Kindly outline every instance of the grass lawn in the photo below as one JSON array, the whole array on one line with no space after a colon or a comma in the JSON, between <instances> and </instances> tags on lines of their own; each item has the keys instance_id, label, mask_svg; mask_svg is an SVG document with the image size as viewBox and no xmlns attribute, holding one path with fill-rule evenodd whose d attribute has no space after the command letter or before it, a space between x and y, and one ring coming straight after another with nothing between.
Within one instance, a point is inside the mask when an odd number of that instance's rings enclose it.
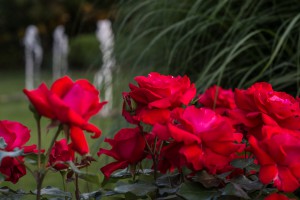
<instances>
[{"instance_id":1,"label":"grass lawn","mask_svg":"<svg viewBox=\"0 0 300 200\"><path fill-rule=\"evenodd\" d=\"M29 103L22 91L24 87L24 74L21 72L1 72L0 89L0 120L9 120L21 122L31 130L31 139L27 144L29 145L37 143L36 125L32 114L28 108ZM103 177L99 169L110 161L106 156L98 158L96 154L100 147L109 147L103 143L105 136L112 137L115 132L122 127L128 126L123 118L122 119L120 105L115 106L116 112L115 110L116 115L108 117L95 116L91 121L103 131L102 136L98 139L90 139L88 132L86 135L89 142L92 155L96 158L97 162L93 163L87 170L90 172L97 173L102 181ZM16 185L6 182L1 183L1 186L8 186L14 189L19 189L21 188L27 191L35 189L35 181L31 174L27 170L27 175L21 179ZM48 185L58 187L62 189L63 187L60 174L50 171L47 175L43 185L44 187ZM43 147L47 148L55 131L56 130L52 130L47 134L45 129L51 120L44 118L42 119L43 135L42 141ZM80 187L82 192L85 192L97 190L99 186L84 182L80 182ZM92 76L92 73L85 73L75 72L70 75L74 80L80 78L86 78L91 80ZM51 82L51 74L45 72L42 77L42 78L49 86ZM74 192L74 183L68 183L67 186L69 191ZM121 93L119 89L113 94L119 93L117 98L121 99ZM127 86L128 83L122 85Z\"/></svg>"}]
</instances>

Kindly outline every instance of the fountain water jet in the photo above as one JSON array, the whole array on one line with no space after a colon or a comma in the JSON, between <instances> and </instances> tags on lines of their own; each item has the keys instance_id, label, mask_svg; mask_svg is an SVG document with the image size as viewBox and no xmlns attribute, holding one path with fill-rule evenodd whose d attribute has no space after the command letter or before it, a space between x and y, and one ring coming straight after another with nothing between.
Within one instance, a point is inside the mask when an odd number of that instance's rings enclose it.
<instances>
[{"instance_id":1,"label":"fountain water jet","mask_svg":"<svg viewBox=\"0 0 300 200\"><path fill-rule=\"evenodd\" d=\"M27 27L23 41L23 43L25 47L25 87L28 89L33 89L40 81L40 69L43 57L43 51L40 43L40 39L38 34L38 30L36 26L32 25L31 25Z\"/></svg>"},{"instance_id":2,"label":"fountain water jet","mask_svg":"<svg viewBox=\"0 0 300 200\"><path fill-rule=\"evenodd\" d=\"M68 45L68 37L65 33L65 29L64 26L60 25L55 28L53 35L53 81L67 74L68 68L68 54L69 50Z\"/></svg>"},{"instance_id":3,"label":"fountain water jet","mask_svg":"<svg viewBox=\"0 0 300 200\"><path fill-rule=\"evenodd\" d=\"M104 89L104 100L109 102L108 103L103 109L100 113L104 116L110 115L112 108L113 93L112 95L113 90L112 85L112 76L113 70L116 66L116 62L114 56L113 57L114 41L114 37L110 21L105 19L106 20L99 20L97 23L97 27L96 36L100 43L100 49L102 53L102 61L103 63L101 68L96 73L94 77L94 84L99 90L102 86Z\"/></svg>"}]
</instances>

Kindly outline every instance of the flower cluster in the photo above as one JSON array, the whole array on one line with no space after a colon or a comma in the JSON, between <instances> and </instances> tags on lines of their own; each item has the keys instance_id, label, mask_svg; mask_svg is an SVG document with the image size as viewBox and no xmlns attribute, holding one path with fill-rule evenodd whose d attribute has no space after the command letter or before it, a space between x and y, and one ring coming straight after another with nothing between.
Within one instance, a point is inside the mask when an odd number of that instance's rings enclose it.
<instances>
[{"instance_id":1,"label":"flower cluster","mask_svg":"<svg viewBox=\"0 0 300 200\"><path fill-rule=\"evenodd\" d=\"M231 184L238 190L233 194L246 199L251 198L243 190L252 192L261 189L257 197L262 194L264 188L275 188L269 195L265 194L265 200L283 200L290 199L284 193L291 193L300 187L300 100L282 92L274 91L270 84L264 82L256 83L246 89L224 89L219 86L213 86L198 95L195 86L187 76L170 76L153 72L146 76L139 76L135 77L136 84L129 84L130 92L123 92L123 105L122 114L132 127L120 129L112 139L107 138L103 141L110 145L111 149L100 148L97 156L108 155L116 160L102 167L101 170L107 180L116 170L129 168L133 178L142 167L142 161L150 158L155 181L159 172L164 174L175 172L184 175L187 180L191 180L200 173L205 174L212 180L219 179L211 185L207 183L203 185L208 188L214 187L223 188L227 185ZM93 133L92 138L98 138L101 134L100 129L89 122L90 118L99 112L106 102L100 102L99 93L94 86L86 80L80 80L74 81L66 76L55 81L49 89L43 82L37 89L31 90L23 89L29 100L39 128L41 116L50 119L49 128L58 127L48 150L43 150L40 145L24 146L30 138L30 130L20 123L4 120L0 121L0 172L6 180L15 183L26 174L24 159L27 155L37 155L38 169L35 177L38 183L37 192L41 192L41 183L45 175L44 171L50 168L59 171L68 171L68 176L74 173L82 175L79 169L88 165L95 159L91 157L88 143L85 137L84 131ZM241 177L248 181L237 189ZM227 194L226 189L213 190L224 191L218 196ZM244 163L242 167L237 166L236 161ZM77 155L82 156L82 161L78 163ZM46 163L42 167L42 154ZM39 140L42 136L38 129ZM62 138L58 139L62 132L64 133ZM252 182L258 183L254 187Z\"/></svg>"},{"instance_id":2,"label":"flower cluster","mask_svg":"<svg viewBox=\"0 0 300 200\"><path fill-rule=\"evenodd\" d=\"M228 173L228 178L243 174L247 176L258 173L260 182L266 185L272 185L282 192L294 192L300 185L300 113L299 100L283 92L274 91L271 85L263 82L256 83L247 89L226 90L218 86L213 86L197 96L195 85L191 83L187 76L167 76L156 73L150 73L147 77L139 76L135 78L137 85L129 84L130 92L123 93L123 115L128 122L135 125L135 128L123 129L117 133L114 139L105 139L112 146L112 150L100 149L98 155L105 154L118 160L105 166L101 170L107 178L116 170L139 164L144 159L149 158L153 160L153 170L163 173L171 172L176 169L180 172L187 167L193 174L204 170L213 175ZM260 169L256 169L245 171L236 168L231 163L239 159L253 159L255 164L259 165ZM281 199L288 198L283 195L275 193L267 199Z\"/></svg>"}]
</instances>

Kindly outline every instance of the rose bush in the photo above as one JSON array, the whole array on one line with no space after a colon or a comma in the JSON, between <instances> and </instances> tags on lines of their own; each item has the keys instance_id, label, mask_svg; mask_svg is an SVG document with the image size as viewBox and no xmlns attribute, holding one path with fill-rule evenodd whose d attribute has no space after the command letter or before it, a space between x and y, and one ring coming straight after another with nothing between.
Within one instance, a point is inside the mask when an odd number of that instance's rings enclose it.
<instances>
[{"instance_id":1,"label":"rose bush","mask_svg":"<svg viewBox=\"0 0 300 200\"><path fill-rule=\"evenodd\" d=\"M122 114L131 127L120 128L111 140L109 136L103 140L112 148L99 147L98 155L102 159L105 155L115 159L107 163L99 163L100 170L105 177L101 185L97 175L80 169L90 166L95 160L90 153L89 146L83 131L94 132L93 138L98 138L101 133L100 129L89 122L90 118L100 111L106 102L100 102L99 93L94 86L86 80L73 81L68 77L60 78L53 83L50 89L43 83L35 90L23 90L30 102L37 124L38 146L24 146L30 137L29 130L18 122L0 121L0 173L4 176L3 180L15 183L26 173L26 161L37 168L31 171L37 183L37 190L30 193L22 193L22 195L36 195L37 199L47 198L47 195L59 195L67 200L73 196L68 192L52 188L42 188L42 184L48 170L59 171L65 181L75 181L75 199L107 199L111 198L134 199L203 199L208 200L237 199L254 199L277 200L297 199L297 191L300 186L300 112L299 99L283 92L275 91L269 83L256 83L246 89L226 89L215 85L197 95L195 86L187 76L169 76L153 72L146 76L137 76L135 80L137 84L129 84L129 92L123 92L123 103ZM42 136L40 120L42 116L51 120L48 128L58 127L48 149L43 150L41 143ZM101 187L96 191L80 194L78 186L80 179L93 183ZM16 190L11 195L21 195Z\"/></svg>"}]
</instances>

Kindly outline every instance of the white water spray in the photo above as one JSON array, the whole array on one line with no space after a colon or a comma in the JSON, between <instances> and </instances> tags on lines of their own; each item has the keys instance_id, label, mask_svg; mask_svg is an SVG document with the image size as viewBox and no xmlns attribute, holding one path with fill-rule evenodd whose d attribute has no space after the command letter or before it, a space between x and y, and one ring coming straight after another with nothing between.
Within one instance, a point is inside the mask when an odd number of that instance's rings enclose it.
<instances>
[{"instance_id":1,"label":"white water spray","mask_svg":"<svg viewBox=\"0 0 300 200\"><path fill-rule=\"evenodd\" d=\"M25 46L25 87L28 89L32 89L39 83L40 79L40 69L43 57L43 51L40 43L40 39L38 34L38 30L36 26L32 25L31 25L26 28L25 36L23 42Z\"/></svg>"},{"instance_id":2,"label":"white water spray","mask_svg":"<svg viewBox=\"0 0 300 200\"><path fill-rule=\"evenodd\" d=\"M60 25L55 28L53 35L53 81L67 74L68 68L68 54L69 50L68 43L68 37L65 33L65 29L64 26Z\"/></svg>"},{"instance_id":3,"label":"white water spray","mask_svg":"<svg viewBox=\"0 0 300 200\"><path fill-rule=\"evenodd\" d=\"M112 109L113 94L112 93L113 89L112 84L112 72L116 65L116 63L115 59L113 55L114 43L114 36L112 31L111 22L108 20L99 20L97 23L97 27L96 36L100 43L100 49L102 53L102 61L103 63L101 69L95 74L94 79L94 84L99 90L102 86L104 89L104 100L109 102L108 103L103 109L101 112L102 115L105 116L109 115Z\"/></svg>"}]
</instances>

